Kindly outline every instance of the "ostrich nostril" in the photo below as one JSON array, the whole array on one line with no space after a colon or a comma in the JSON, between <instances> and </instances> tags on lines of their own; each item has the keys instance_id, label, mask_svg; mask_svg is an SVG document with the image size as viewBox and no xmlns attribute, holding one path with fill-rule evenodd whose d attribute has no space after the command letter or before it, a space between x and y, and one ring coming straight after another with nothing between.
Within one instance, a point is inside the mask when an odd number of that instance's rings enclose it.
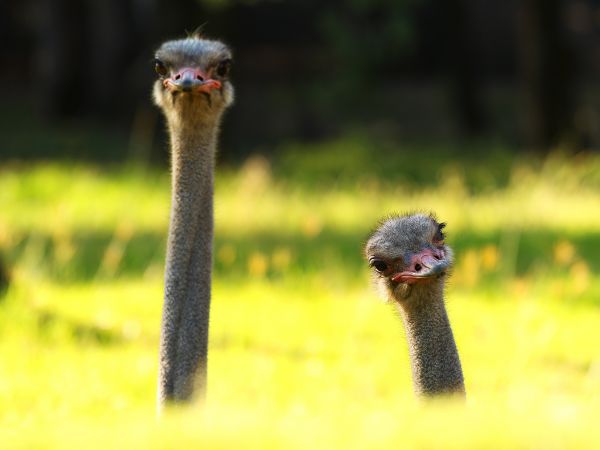
<instances>
[{"instance_id":1,"label":"ostrich nostril","mask_svg":"<svg viewBox=\"0 0 600 450\"><path fill-rule=\"evenodd\" d=\"M201 75L197 75L197 80L202 81L204 81L203 77Z\"/></svg>"},{"instance_id":2,"label":"ostrich nostril","mask_svg":"<svg viewBox=\"0 0 600 450\"><path fill-rule=\"evenodd\" d=\"M415 271L417 272L421 270L422 268L422 266L421 265L417 263L415 266Z\"/></svg>"},{"instance_id":3,"label":"ostrich nostril","mask_svg":"<svg viewBox=\"0 0 600 450\"><path fill-rule=\"evenodd\" d=\"M178 73L175 77L175 80L179 80L181 77L180 73L179 75Z\"/></svg>"}]
</instances>

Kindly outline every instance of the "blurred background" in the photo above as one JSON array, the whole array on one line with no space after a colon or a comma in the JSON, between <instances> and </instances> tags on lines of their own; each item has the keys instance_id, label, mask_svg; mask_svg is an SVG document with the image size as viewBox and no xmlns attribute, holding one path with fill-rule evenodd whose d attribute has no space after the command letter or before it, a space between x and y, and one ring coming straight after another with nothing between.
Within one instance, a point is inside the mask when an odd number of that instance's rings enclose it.
<instances>
[{"instance_id":1,"label":"blurred background","mask_svg":"<svg viewBox=\"0 0 600 450\"><path fill-rule=\"evenodd\" d=\"M163 40L181 37L201 26L207 36L223 39L235 50L236 107L228 114L221 155L225 161L235 161L254 152L274 154L283 142L320 140L352 131L390 139L436 139L448 142L486 138L510 144L520 150L546 151L561 144L570 150L595 149L600 145L598 76L600 71L600 5L594 0L550 1L396 0L316 2L208 0L130 0L126 1L32 0L3 3L0 8L1 55L5 69L0 72L4 141L0 150L3 157L86 158L94 160L121 160L133 157L162 163L166 160L158 111L151 105L149 93L153 77L153 52ZM96 131L115 142L74 150L70 135L74 126L79 135ZM43 133L45 146L36 145Z\"/></svg>"},{"instance_id":2,"label":"blurred background","mask_svg":"<svg viewBox=\"0 0 600 450\"><path fill-rule=\"evenodd\" d=\"M414 0L282 1L242 0L24 0L0 3L0 332L0 433L7 448L115 448L384 448L550 448L600 448L600 257L600 0ZM213 304L211 312L208 397L201 422L196 407L157 424L154 419L157 358L170 193L169 154L163 118L151 101L154 50L165 40L183 37L200 26L206 36L224 40L233 48L236 102L223 120L216 180ZM376 221L391 212L434 210L447 225L448 242L455 250L456 266L447 288L448 308L465 372L469 407L424 408L415 402L402 324L389 305L377 301L361 248Z\"/></svg>"}]
</instances>

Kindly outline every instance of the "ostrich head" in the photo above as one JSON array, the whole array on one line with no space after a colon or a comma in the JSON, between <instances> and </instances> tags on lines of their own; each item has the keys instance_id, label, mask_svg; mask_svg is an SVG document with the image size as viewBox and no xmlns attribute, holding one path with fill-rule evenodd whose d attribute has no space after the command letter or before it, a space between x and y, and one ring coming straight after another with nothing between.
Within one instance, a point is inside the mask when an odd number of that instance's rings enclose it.
<instances>
[{"instance_id":1,"label":"ostrich head","mask_svg":"<svg viewBox=\"0 0 600 450\"><path fill-rule=\"evenodd\" d=\"M415 214L393 217L382 221L366 243L365 254L373 273L375 282L381 294L390 300L395 300L400 303L427 298L443 294L444 282L453 262L453 252L444 242L445 237L443 231L445 224L437 221L433 215Z\"/></svg>"},{"instance_id":2,"label":"ostrich head","mask_svg":"<svg viewBox=\"0 0 600 450\"><path fill-rule=\"evenodd\" d=\"M229 74L232 58L230 49L224 44L217 41L202 39L196 36L184 39L165 42L155 53L155 70L158 76L153 89L153 95L155 103L162 108L170 123L175 124L181 123L184 118L187 122L200 123L210 123L218 120L225 108L233 102L234 91L229 79Z\"/></svg>"}]
</instances>

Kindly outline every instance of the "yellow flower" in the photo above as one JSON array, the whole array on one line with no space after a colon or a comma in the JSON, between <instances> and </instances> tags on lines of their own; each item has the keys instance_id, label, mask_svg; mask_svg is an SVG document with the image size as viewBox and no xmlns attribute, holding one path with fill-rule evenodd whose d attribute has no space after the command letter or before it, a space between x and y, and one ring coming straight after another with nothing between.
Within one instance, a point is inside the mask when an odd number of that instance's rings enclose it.
<instances>
[{"instance_id":1,"label":"yellow flower","mask_svg":"<svg viewBox=\"0 0 600 450\"><path fill-rule=\"evenodd\" d=\"M561 265L566 265L572 262L575 255L575 249L573 245L568 241L562 240L555 245L554 250L554 258L555 262Z\"/></svg>"},{"instance_id":2,"label":"yellow flower","mask_svg":"<svg viewBox=\"0 0 600 450\"><path fill-rule=\"evenodd\" d=\"M252 276L261 277L265 275L268 268L268 262L267 257L263 254L259 252L254 252L250 257L248 261L248 271Z\"/></svg>"}]
</instances>

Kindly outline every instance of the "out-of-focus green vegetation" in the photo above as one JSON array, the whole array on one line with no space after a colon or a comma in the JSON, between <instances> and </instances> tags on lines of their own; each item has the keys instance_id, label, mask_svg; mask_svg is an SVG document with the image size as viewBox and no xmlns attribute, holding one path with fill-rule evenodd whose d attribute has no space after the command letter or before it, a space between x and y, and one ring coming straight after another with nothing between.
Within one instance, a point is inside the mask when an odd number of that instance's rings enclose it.
<instances>
[{"instance_id":1,"label":"out-of-focus green vegetation","mask_svg":"<svg viewBox=\"0 0 600 450\"><path fill-rule=\"evenodd\" d=\"M0 253L10 270L11 284L0 303L0 433L2 448L179 448L202 445L211 448L597 448L600 444L600 352L597 344L600 339L600 157L588 155L566 157L557 152L544 160L514 155L500 148L483 146L461 153L431 145L408 145L401 149L355 137L313 147L291 146L272 161L256 155L239 167L223 167L217 177L215 267L207 406L170 412L160 423L154 417L163 262L169 203L169 174L158 170L56 163L0 166ZM377 220L388 213L415 210L435 211L448 225L448 241L456 251L457 264L447 290L448 307L464 367L468 393L467 405L449 403L419 404L413 399L407 351L401 324L389 306L375 299L360 247Z\"/></svg>"}]
</instances>

